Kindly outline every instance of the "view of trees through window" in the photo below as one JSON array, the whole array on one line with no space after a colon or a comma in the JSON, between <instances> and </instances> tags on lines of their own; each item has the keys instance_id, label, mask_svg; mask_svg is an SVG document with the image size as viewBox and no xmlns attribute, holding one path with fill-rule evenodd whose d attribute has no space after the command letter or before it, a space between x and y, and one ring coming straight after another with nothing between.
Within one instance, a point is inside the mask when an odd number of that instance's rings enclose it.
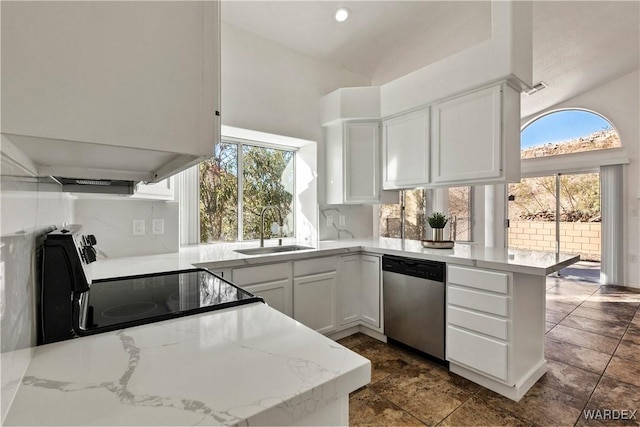
<instances>
[{"instance_id":1,"label":"view of trees through window","mask_svg":"<svg viewBox=\"0 0 640 427\"><path fill-rule=\"evenodd\" d=\"M455 187L448 189L448 210L445 215L456 218L455 225L451 230L455 240L464 241L471 241L472 219L471 187ZM430 229L427 224L425 215L428 190L423 189L404 190L405 204L405 239L420 240L430 238ZM379 236L401 238L401 199L398 204L386 204L380 205L379 216Z\"/></svg>"},{"instance_id":2,"label":"view of trees through window","mask_svg":"<svg viewBox=\"0 0 640 427\"><path fill-rule=\"evenodd\" d=\"M448 202L449 210L448 214L451 218L451 224L450 224L452 236L455 241L471 241L472 237L472 187L467 186L463 187L452 187L448 189Z\"/></svg>"},{"instance_id":3,"label":"view of trees through window","mask_svg":"<svg viewBox=\"0 0 640 427\"><path fill-rule=\"evenodd\" d=\"M200 164L200 204L201 242L252 240L260 238L260 213L265 206L277 206L282 214L282 236L294 236L294 166L295 152L252 145L223 142L216 145L212 158ZM280 219L275 209L269 209L265 216L265 238L270 235L270 225L274 222L279 223Z\"/></svg>"}]
</instances>

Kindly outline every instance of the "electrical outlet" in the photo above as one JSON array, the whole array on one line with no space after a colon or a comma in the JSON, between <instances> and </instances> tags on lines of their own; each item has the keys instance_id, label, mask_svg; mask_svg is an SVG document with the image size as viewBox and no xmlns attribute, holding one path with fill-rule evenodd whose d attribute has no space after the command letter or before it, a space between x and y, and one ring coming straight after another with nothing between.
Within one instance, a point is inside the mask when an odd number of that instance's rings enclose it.
<instances>
[{"instance_id":1,"label":"electrical outlet","mask_svg":"<svg viewBox=\"0 0 640 427\"><path fill-rule=\"evenodd\" d=\"M331 215L327 215L326 220L326 226L329 227L333 226L333 216Z\"/></svg>"},{"instance_id":2,"label":"electrical outlet","mask_svg":"<svg viewBox=\"0 0 640 427\"><path fill-rule=\"evenodd\" d=\"M138 236L145 235L145 220L143 219L134 219L133 222L133 234L134 236Z\"/></svg>"},{"instance_id":3,"label":"electrical outlet","mask_svg":"<svg viewBox=\"0 0 640 427\"><path fill-rule=\"evenodd\" d=\"M152 234L157 235L163 235L164 233L164 219L153 219L152 222Z\"/></svg>"},{"instance_id":4,"label":"electrical outlet","mask_svg":"<svg viewBox=\"0 0 640 427\"><path fill-rule=\"evenodd\" d=\"M638 262L638 256L633 254L630 254L629 257L629 261L630 263L634 263Z\"/></svg>"},{"instance_id":5,"label":"electrical outlet","mask_svg":"<svg viewBox=\"0 0 640 427\"><path fill-rule=\"evenodd\" d=\"M346 223L346 219L344 215L339 215L339 224L340 226L344 226Z\"/></svg>"}]
</instances>

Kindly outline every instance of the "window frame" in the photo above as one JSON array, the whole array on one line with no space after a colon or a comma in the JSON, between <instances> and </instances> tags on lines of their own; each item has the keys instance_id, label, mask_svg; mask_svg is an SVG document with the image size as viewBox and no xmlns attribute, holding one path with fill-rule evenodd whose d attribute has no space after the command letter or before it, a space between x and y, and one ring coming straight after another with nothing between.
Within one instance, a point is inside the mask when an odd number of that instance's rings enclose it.
<instances>
[{"instance_id":1,"label":"window frame","mask_svg":"<svg viewBox=\"0 0 640 427\"><path fill-rule=\"evenodd\" d=\"M293 189L291 207L291 211L293 215L293 226L292 235L286 237L291 238L295 238L297 234L296 212L297 206L297 184L296 180L297 162L297 148L293 147L267 143L239 138L229 137L223 137L217 145L220 143L236 145L237 153L237 181L237 237L235 241L219 241L205 242L199 241L199 244L206 244L242 242L249 242L258 241L258 239L244 239L244 234L243 195L244 191L243 186L244 170L243 147L247 146L291 152L293 165ZM200 203L200 193L198 192L197 202ZM199 227L203 226L198 215L199 221ZM200 183L198 179L198 191L200 187ZM201 167L198 163L197 168ZM200 240L200 235L197 239Z\"/></svg>"}]
</instances>

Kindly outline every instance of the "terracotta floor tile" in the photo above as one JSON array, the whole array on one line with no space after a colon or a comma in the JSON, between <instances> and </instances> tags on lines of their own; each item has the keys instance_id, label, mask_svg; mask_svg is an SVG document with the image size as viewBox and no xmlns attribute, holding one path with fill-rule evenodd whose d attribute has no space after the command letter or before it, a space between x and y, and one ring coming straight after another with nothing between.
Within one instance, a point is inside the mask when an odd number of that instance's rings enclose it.
<instances>
[{"instance_id":1,"label":"terracotta floor tile","mask_svg":"<svg viewBox=\"0 0 640 427\"><path fill-rule=\"evenodd\" d=\"M357 333L357 334L352 335L341 339L337 341L337 342L346 347L351 349L357 345L361 344L363 340L364 334Z\"/></svg>"},{"instance_id":2,"label":"terracotta floor tile","mask_svg":"<svg viewBox=\"0 0 640 427\"><path fill-rule=\"evenodd\" d=\"M640 413L635 413L635 419L629 420L601 420L585 419L585 415L587 411L606 410L638 410L640 407L640 388L633 386L606 376L601 379L598 385L576 425L581 426L606 425L613 426L634 425L638 425L640 418Z\"/></svg>"},{"instance_id":3,"label":"terracotta floor tile","mask_svg":"<svg viewBox=\"0 0 640 427\"><path fill-rule=\"evenodd\" d=\"M429 425L435 425L450 414L469 398L472 394L437 378L427 370L412 366L393 374L370 387L374 392L387 399L423 422Z\"/></svg>"},{"instance_id":4,"label":"terracotta floor tile","mask_svg":"<svg viewBox=\"0 0 640 427\"><path fill-rule=\"evenodd\" d=\"M605 371L604 375L624 382L640 388L640 362L624 359L617 356L614 356L611 360Z\"/></svg>"},{"instance_id":5,"label":"terracotta floor tile","mask_svg":"<svg viewBox=\"0 0 640 427\"><path fill-rule=\"evenodd\" d=\"M501 408L488 405L484 401L474 396L464 403L443 421L439 426L529 426L530 422L524 421L518 418L509 412Z\"/></svg>"},{"instance_id":6,"label":"terracotta floor tile","mask_svg":"<svg viewBox=\"0 0 640 427\"><path fill-rule=\"evenodd\" d=\"M560 341L571 343L583 347L609 354L613 354L619 342L619 339L617 339L589 332L568 327L562 325L558 325L545 335L548 337Z\"/></svg>"},{"instance_id":7,"label":"terracotta floor tile","mask_svg":"<svg viewBox=\"0 0 640 427\"><path fill-rule=\"evenodd\" d=\"M582 400L587 401L600 379L600 375L586 370L553 360L548 360L547 365L548 369L546 374L539 380L539 384L545 385L573 396Z\"/></svg>"},{"instance_id":8,"label":"terracotta floor tile","mask_svg":"<svg viewBox=\"0 0 640 427\"><path fill-rule=\"evenodd\" d=\"M579 316L574 313L572 313L561 321L560 325L589 332L620 339L625 332L628 323L623 321L618 321L614 322L597 320Z\"/></svg>"},{"instance_id":9,"label":"terracotta floor tile","mask_svg":"<svg viewBox=\"0 0 640 427\"><path fill-rule=\"evenodd\" d=\"M532 424L538 425L571 426L577 421L586 402L585 400L570 395L549 387L539 383L531 388L519 402L515 402L489 390L483 389L476 395L487 402L488 406L501 408L516 415Z\"/></svg>"},{"instance_id":10,"label":"terracotta floor tile","mask_svg":"<svg viewBox=\"0 0 640 427\"><path fill-rule=\"evenodd\" d=\"M623 337L622 338L623 341L634 342L632 343L640 344L640 327L633 325L635 324L630 324Z\"/></svg>"},{"instance_id":11,"label":"terracotta floor tile","mask_svg":"<svg viewBox=\"0 0 640 427\"><path fill-rule=\"evenodd\" d=\"M549 322L556 324L558 323L566 317L566 314L558 312L557 312L547 309L546 312L546 321Z\"/></svg>"},{"instance_id":12,"label":"terracotta floor tile","mask_svg":"<svg viewBox=\"0 0 640 427\"><path fill-rule=\"evenodd\" d=\"M624 340L620 342L620 344L614 354L621 358L640 363L640 345L632 341Z\"/></svg>"},{"instance_id":13,"label":"terracotta floor tile","mask_svg":"<svg viewBox=\"0 0 640 427\"><path fill-rule=\"evenodd\" d=\"M633 316L637 310L640 303L620 301L601 301L602 295L596 295L590 297L581 304L580 307L602 310L629 316Z\"/></svg>"},{"instance_id":14,"label":"terracotta floor tile","mask_svg":"<svg viewBox=\"0 0 640 427\"><path fill-rule=\"evenodd\" d=\"M389 349L387 345L381 342L375 343L369 343L361 342L361 343L353 347L352 350L371 361L371 384L375 383L390 375L398 370L408 366L408 363L401 359Z\"/></svg>"},{"instance_id":15,"label":"terracotta floor tile","mask_svg":"<svg viewBox=\"0 0 640 427\"><path fill-rule=\"evenodd\" d=\"M578 303L568 304L570 303L561 302L547 299L546 306L547 310L551 310L557 312L562 313L566 315L572 312L578 305Z\"/></svg>"},{"instance_id":16,"label":"terracotta floor tile","mask_svg":"<svg viewBox=\"0 0 640 427\"><path fill-rule=\"evenodd\" d=\"M556 324L552 322L545 322L545 333L548 333Z\"/></svg>"},{"instance_id":17,"label":"terracotta floor tile","mask_svg":"<svg viewBox=\"0 0 640 427\"><path fill-rule=\"evenodd\" d=\"M628 322L631 320L632 316L625 314L611 312L578 306L571 314L592 319L597 320L613 322L620 322L618 321Z\"/></svg>"},{"instance_id":18,"label":"terracotta floor tile","mask_svg":"<svg viewBox=\"0 0 640 427\"><path fill-rule=\"evenodd\" d=\"M582 347L572 344L551 339L547 337L545 340L545 355L547 358L600 374L604 371L611 357L611 355Z\"/></svg>"},{"instance_id":19,"label":"terracotta floor tile","mask_svg":"<svg viewBox=\"0 0 640 427\"><path fill-rule=\"evenodd\" d=\"M383 426L387 425L406 426L423 426L424 424L387 400L374 393L369 389L365 389L355 394L352 394L349 399L349 425L354 426L359 426L376 425Z\"/></svg>"}]
</instances>

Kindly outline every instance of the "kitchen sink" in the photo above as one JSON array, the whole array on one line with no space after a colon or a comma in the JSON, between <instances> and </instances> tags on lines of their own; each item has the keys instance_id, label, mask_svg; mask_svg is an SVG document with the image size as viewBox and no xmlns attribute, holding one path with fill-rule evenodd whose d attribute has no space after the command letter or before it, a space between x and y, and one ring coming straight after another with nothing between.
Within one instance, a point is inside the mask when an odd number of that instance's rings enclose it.
<instances>
[{"instance_id":1,"label":"kitchen sink","mask_svg":"<svg viewBox=\"0 0 640 427\"><path fill-rule=\"evenodd\" d=\"M301 250L316 249L311 247L296 245L286 245L284 246L261 247L257 248L241 249L235 250L235 252L247 255L251 255L270 254L275 253L297 251Z\"/></svg>"}]
</instances>

